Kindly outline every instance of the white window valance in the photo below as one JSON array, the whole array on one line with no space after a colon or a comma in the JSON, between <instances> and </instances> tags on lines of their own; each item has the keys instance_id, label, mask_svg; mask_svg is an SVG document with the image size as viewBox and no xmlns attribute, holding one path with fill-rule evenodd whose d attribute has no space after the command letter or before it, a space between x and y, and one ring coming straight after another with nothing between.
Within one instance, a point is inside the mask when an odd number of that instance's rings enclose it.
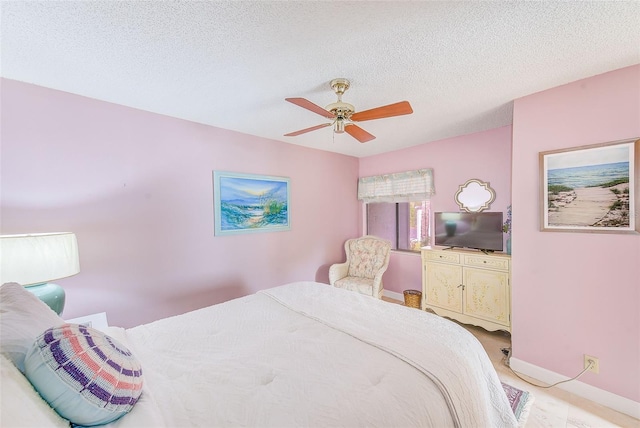
<instances>
[{"instance_id":1,"label":"white window valance","mask_svg":"<svg viewBox=\"0 0 640 428\"><path fill-rule=\"evenodd\" d=\"M421 169L417 170L376 176L365 177L359 178L358 185L358 199L366 203L385 202L400 202L421 201L430 199L431 195L435 194L435 189L433 183L433 169Z\"/></svg>"}]
</instances>

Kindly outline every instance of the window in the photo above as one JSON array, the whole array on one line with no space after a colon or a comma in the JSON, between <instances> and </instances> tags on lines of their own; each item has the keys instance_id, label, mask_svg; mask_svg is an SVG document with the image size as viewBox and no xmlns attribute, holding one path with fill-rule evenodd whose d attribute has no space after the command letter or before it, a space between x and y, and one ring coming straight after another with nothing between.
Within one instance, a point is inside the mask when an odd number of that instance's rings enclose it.
<instances>
[{"instance_id":1,"label":"window","mask_svg":"<svg viewBox=\"0 0 640 428\"><path fill-rule=\"evenodd\" d=\"M392 248L396 250L413 251L420 251L421 247L429 244L430 238L430 198L435 192L433 181L433 170L428 168L424 169L374 176L362 177L358 179L358 199L366 204L367 220L367 233L392 241Z\"/></svg>"},{"instance_id":2,"label":"window","mask_svg":"<svg viewBox=\"0 0 640 428\"><path fill-rule=\"evenodd\" d=\"M367 217L367 234L374 235L391 241L393 250L420 251L421 247L429 244L430 236L430 201L419 201L417 202L400 202L394 203L390 202L366 203Z\"/></svg>"}]
</instances>

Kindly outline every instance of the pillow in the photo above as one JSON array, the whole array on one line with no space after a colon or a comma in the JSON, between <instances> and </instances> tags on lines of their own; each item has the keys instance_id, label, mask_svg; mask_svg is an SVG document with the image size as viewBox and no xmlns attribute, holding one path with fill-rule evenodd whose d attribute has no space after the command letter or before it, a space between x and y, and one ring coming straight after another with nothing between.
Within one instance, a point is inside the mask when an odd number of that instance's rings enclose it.
<instances>
[{"instance_id":1,"label":"pillow","mask_svg":"<svg viewBox=\"0 0 640 428\"><path fill-rule=\"evenodd\" d=\"M0 395L0 420L3 427L28 427L39 428L43 427L64 428L69 428L69 421L62 418L43 400L26 378L5 355L0 355Z\"/></svg>"},{"instance_id":2,"label":"pillow","mask_svg":"<svg viewBox=\"0 0 640 428\"><path fill-rule=\"evenodd\" d=\"M129 412L140 398L143 383L141 365L127 348L101 331L88 327L75 324L65 324L59 327L50 328L40 335L30 349L25 359L25 375L40 394L59 415L77 425L89 426L104 424L115 420Z\"/></svg>"},{"instance_id":3,"label":"pillow","mask_svg":"<svg viewBox=\"0 0 640 428\"><path fill-rule=\"evenodd\" d=\"M48 328L62 325L65 321L56 314L51 308L22 286L16 283L5 283L0 288L0 352L6 355L20 371L24 372L24 357L38 335Z\"/></svg>"}]
</instances>

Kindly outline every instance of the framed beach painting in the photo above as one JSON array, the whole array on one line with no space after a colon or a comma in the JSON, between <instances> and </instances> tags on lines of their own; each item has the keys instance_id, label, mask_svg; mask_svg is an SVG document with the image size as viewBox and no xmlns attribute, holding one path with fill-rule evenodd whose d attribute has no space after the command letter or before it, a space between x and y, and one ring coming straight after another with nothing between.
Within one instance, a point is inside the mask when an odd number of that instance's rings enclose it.
<instances>
[{"instance_id":1,"label":"framed beach painting","mask_svg":"<svg viewBox=\"0 0 640 428\"><path fill-rule=\"evenodd\" d=\"M640 192L637 169L640 162L640 139L631 139L539 153L541 200L541 231L616 233L640 233L639 209Z\"/></svg>"},{"instance_id":2,"label":"framed beach painting","mask_svg":"<svg viewBox=\"0 0 640 428\"><path fill-rule=\"evenodd\" d=\"M214 215L215 235L225 235L245 233L280 231L290 230L290 179L281 177L245 174L219 171L213 171L214 185Z\"/></svg>"}]
</instances>

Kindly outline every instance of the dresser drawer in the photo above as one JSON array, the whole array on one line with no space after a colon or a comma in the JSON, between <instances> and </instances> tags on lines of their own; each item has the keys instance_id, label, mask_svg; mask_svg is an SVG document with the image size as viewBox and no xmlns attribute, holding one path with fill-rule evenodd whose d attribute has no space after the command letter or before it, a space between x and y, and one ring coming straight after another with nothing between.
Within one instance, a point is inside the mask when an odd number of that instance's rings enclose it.
<instances>
[{"instance_id":1,"label":"dresser drawer","mask_svg":"<svg viewBox=\"0 0 640 428\"><path fill-rule=\"evenodd\" d=\"M443 251L427 251L423 253L424 255L425 261L436 261L450 263L456 263L456 264L460 263L460 255L459 253Z\"/></svg>"},{"instance_id":2,"label":"dresser drawer","mask_svg":"<svg viewBox=\"0 0 640 428\"><path fill-rule=\"evenodd\" d=\"M471 255L465 253L463 262L465 266L481 267L486 268L492 269L496 269L508 271L509 269L509 259L497 256Z\"/></svg>"}]
</instances>

